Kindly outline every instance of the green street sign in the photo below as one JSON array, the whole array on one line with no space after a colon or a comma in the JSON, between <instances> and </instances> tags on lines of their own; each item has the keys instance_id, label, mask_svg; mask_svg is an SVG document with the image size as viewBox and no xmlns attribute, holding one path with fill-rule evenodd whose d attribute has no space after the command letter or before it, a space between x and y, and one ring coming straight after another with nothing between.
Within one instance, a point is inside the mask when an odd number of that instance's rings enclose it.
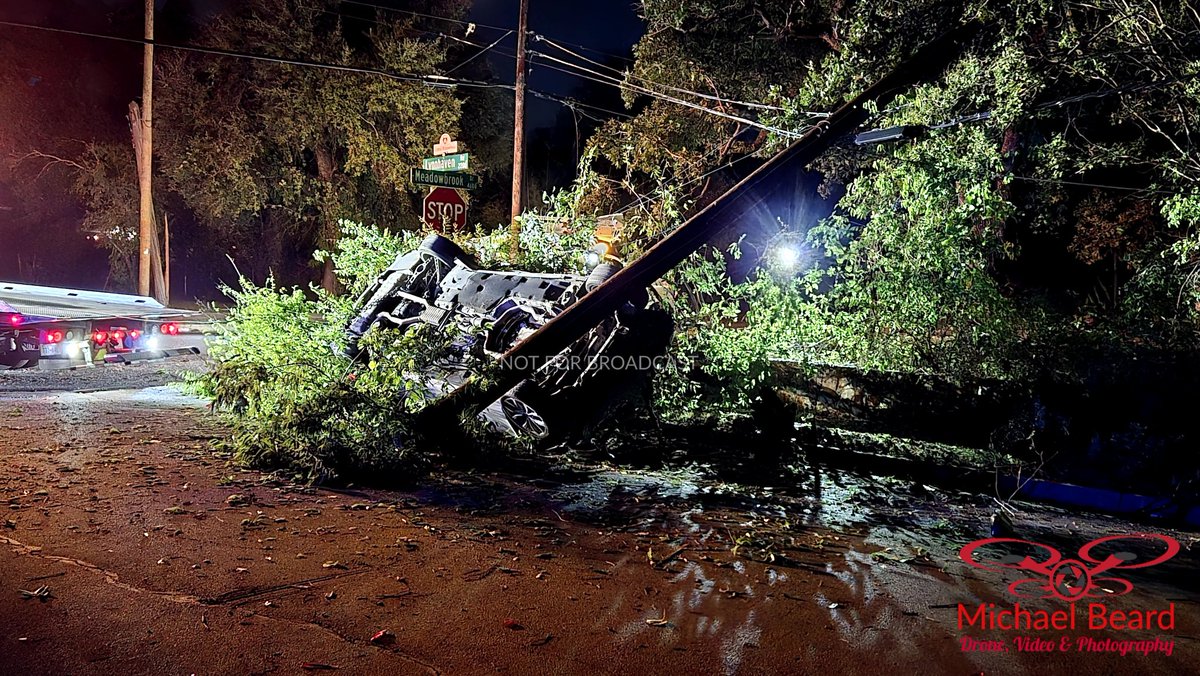
<instances>
[{"instance_id":1,"label":"green street sign","mask_svg":"<svg viewBox=\"0 0 1200 676\"><path fill-rule=\"evenodd\" d=\"M414 168L410 170L410 179L414 184L438 187L443 187L464 190L475 190L478 186L478 177L470 174L454 172L432 171Z\"/></svg>"},{"instance_id":2,"label":"green street sign","mask_svg":"<svg viewBox=\"0 0 1200 676\"><path fill-rule=\"evenodd\" d=\"M469 153L462 153L460 154L448 155L440 157L426 158L422 160L422 169L429 171L448 172L459 172L468 170L469 166Z\"/></svg>"}]
</instances>

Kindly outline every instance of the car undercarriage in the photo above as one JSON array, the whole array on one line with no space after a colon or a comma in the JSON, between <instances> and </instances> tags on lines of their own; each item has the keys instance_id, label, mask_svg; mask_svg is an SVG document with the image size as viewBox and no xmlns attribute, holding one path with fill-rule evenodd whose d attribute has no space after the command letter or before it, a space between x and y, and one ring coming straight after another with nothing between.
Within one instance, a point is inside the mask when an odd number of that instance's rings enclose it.
<instances>
[{"instance_id":1,"label":"car undercarriage","mask_svg":"<svg viewBox=\"0 0 1200 676\"><path fill-rule=\"evenodd\" d=\"M432 396L444 395L490 364L505 359L506 352L621 269L618 262L599 262L587 276L478 269L469 255L446 237L431 234L414 250L400 255L357 300L358 313L346 328L345 355L356 360L367 356L359 341L371 330L405 332L419 325L429 325L454 335L450 359L441 360L433 373L421 374ZM537 441L557 440L603 420L620 402L646 386L656 360L666 352L673 329L670 315L650 301L650 294L643 290L557 355L527 366L532 374L485 408L480 416L500 432Z\"/></svg>"}]
</instances>

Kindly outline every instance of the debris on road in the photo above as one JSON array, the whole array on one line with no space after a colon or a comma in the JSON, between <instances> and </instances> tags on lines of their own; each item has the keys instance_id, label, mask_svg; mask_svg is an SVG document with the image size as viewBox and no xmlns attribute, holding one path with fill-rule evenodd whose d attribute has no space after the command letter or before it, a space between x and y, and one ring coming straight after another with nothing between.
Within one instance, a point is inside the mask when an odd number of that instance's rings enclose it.
<instances>
[{"instance_id":1,"label":"debris on road","mask_svg":"<svg viewBox=\"0 0 1200 676\"><path fill-rule=\"evenodd\" d=\"M33 591L24 590L22 589L18 590L22 597L27 600L36 598L37 599L44 602L52 596L49 586L42 585Z\"/></svg>"},{"instance_id":2,"label":"debris on road","mask_svg":"<svg viewBox=\"0 0 1200 676\"><path fill-rule=\"evenodd\" d=\"M645 623L650 626L659 627L664 627L670 624L664 611L663 617L659 618L651 618L645 619Z\"/></svg>"}]
</instances>

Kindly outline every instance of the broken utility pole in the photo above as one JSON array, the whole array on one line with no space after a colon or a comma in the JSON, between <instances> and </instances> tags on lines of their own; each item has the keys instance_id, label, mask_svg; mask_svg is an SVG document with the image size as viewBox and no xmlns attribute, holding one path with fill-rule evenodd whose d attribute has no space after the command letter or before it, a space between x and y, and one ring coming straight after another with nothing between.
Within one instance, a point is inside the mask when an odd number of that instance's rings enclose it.
<instances>
[{"instance_id":1,"label":"broken utility pole","mask_svg":"<svg viewBox=\"0 0 1200 676\"><path fill-rule=\"evenodd\" d=\"M165 284L161 251L152 203L152 200L148 210L151 220L146 242L142 244L142 233L139 233L139 282L138 295L152 296L166 305ZM144 141L145 126L142 121L141 110L136 102L130 102L128 118L130 124L131 138L135 154L135 160L138 171L140 195L148 194L149 189L141 189L142 170L147 156L147 148ZM140 277L143 270L149 275L150 281L143 294ZM143 267L140 254L146 254L150 258L148 266Z\"/></svg>"},{"instance_id":2,"label":"broken utility pole","mask_svg":"<svg viewBox=\"0 0 1200 676\"><path fill-rule=\"evenodd\" d=\"M423 429L446 429L444 425L456 423L460 414L473 415L483 406L497 398L534 372L533 366L561 352L621 306L636 291L646 288L735 222L763 197L755 191L764 185L767 178L782 170L800 172L836 141L853 132L870 117L867 106L872 100L880 107L912 85L930 78L950 64L961 52L967 42L981 29L977 24L967 24L949 32L925 46L896 69L830 115L692 217L635 260L508 351L500 360L499 367L485 379L473 378L423 409L419 422Z\"/></svg>"},{"instance_id":3,"label":"broken utility pole","mask_svg":"<svg viewBox=\"0 0 1200 676\"><path fill-rule=\"evenodd\" d=\"M152 103L154 56L154 0L145 0L145 40L143 62L143 91L140 111L135 114L136 104L131 104L131 128L137 161L140 200L139 205L139 241L138 294L144 296L149 296L151 292L152 266L153 260L152 252L156 223L153 209L152 190Z\"/></svg>"}]
</instances>

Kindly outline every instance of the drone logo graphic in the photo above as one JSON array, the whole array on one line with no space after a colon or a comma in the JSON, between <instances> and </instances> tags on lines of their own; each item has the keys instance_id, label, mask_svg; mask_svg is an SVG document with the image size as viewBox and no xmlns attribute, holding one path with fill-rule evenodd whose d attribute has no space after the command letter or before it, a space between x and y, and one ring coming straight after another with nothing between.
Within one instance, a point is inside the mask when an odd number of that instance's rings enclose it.
<instances>
[{"instance_id":1,"label":"drone logo graphic","mask_svg":"<svg viewBox=\"0 0 1200 676\"><path fill-rule=\"evenodd\" d=\"M1026 599L1055 598L1072 602L1082 599L1125 595L1134 589L1133 584L1124 578L1115 576L1114 571L1146 568L1160 564L1174 557L1180 551L1180 544L1169 536L1144 533L1100 537L1082 546L1075 559L1064 559L1061 552L1049 545L1016 538L986 538L969 543L960 550L960 557L968 566L990 571L1019 570L1033 575L1013 582L1006 588L1011 595ZM1144 545L1149 542L1160 542L1166 550L1153 559L1138 561L1138 554L1120 548L1123 540L1128 547L1133 543ZM997 552L995 548L990 553L999 555L988 559L986 548L1001 544L1006 552ZM1015 548L1032 549L1035 553L1011 553Z\"/></svg>"}]
</instances>

